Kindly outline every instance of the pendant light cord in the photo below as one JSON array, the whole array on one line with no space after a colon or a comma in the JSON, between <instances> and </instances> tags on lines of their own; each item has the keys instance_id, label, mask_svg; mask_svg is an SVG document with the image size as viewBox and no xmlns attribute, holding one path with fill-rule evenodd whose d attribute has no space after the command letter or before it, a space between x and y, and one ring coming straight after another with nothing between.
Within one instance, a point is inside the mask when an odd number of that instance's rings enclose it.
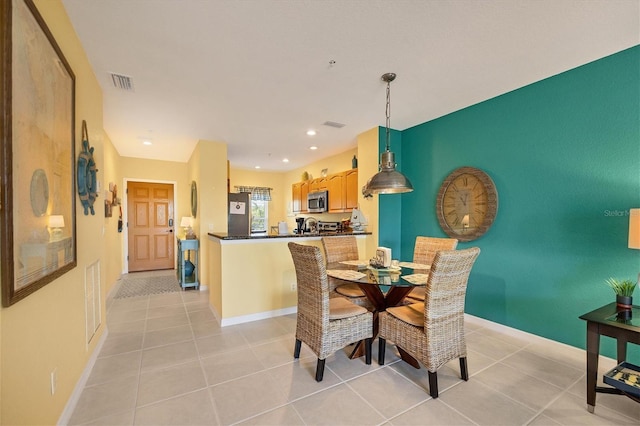
<instances>
[{"instance_id":1,"label":"pendant light cord","mask_svg":"<svg viewBox=\"0 0 640 426\"><path fill-rule=\"evenodd\" d=\"M385 113L386 115L386 151L390 151L390 80L387 80L386 97L386 109Z\"/></svg>"}]
</instances>

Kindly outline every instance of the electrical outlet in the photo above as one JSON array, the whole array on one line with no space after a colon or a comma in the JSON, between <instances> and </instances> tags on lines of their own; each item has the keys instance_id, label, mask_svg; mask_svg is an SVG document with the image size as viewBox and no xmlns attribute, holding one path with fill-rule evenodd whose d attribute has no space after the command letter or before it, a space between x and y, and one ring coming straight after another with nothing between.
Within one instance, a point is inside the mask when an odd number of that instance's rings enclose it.
<instances>
[{"instance_id":1,"label":"electrical outlet","mask_svg":"<svg viewBox=\"0 0 640 426\"><path fill-rule=\"evenodd\" d=\"M57 368L50 373L50 385L51 395L54 395L56 391L57 383Z\"/></svg>"},{"instance_id":2,"label":"electrical outlet","mask_svg":"<svg viewBox=\"0 0 640 426\"><path fill-rule=\"evenodd\" d=\"M296 282L292 282L291 285L291 291L296 291L297 287Z\"/></svg>"}]
</instances>

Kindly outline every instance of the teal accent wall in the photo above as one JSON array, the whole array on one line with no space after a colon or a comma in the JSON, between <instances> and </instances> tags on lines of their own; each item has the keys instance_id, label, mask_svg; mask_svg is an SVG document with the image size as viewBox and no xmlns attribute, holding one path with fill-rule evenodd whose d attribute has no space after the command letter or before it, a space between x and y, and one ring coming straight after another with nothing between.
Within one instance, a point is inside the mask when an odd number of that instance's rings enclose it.
<instances>
[{"instance_id":1,"label":"teal accent wall","mask_svg":"<svg viewBox=\"0 0 640 426\"><path fill-rule=\"evenodd\" d=\"M440 184L451 171L462 166L478 167L489 174L496 184L499 197L498 216L486 235L472 242L459 244L459 248L478 246L482 250L470 277L465 311L476 316L581 348L585 347L586 325L578 316L616 299L604 282L609 277L636 279L640 270L640 251L627 248L629 208L640 207L640 45L401 132L402 170L411 180L416 190L393 199L380 196L380 239L394 239L399 225L401 258L411 258L416 235L445 236L438 223L435 212L435 200ZM615 347L611 338L602 337L602 354L615 358ZM629 360L640 363L640 348L630 344ZM399 224L388 221L392 211L400 211ZM640 304L640 290L635 289L635 304ZM400 145L393 141L393 151Z\"/></svg>"},{"instance_id":2,"label":"teal accent wall","mask_svg":"<svg viewBox=\"0 0 640 426\"><path fill-rule=\"evenodd\" d=\"M380 194L378 196L380 201L379 206L379 223L385 225L379 227L379 238L378 242L379 246L391 248L393 259L400 259L401 249L402 221L402 198L397 194ZM402 132L390 129L390 151L394 153L397 166L396 170L402 172ZM386 128L379 126L379 152L384 152L386 147Z\"/></svg>"}]
</instances>

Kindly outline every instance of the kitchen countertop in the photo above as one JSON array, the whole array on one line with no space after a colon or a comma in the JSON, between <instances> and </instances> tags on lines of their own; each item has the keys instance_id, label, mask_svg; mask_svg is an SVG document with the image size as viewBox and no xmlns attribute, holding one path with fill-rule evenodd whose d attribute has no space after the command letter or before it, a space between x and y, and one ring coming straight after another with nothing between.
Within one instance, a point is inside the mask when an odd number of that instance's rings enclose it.
<instances>
[{"instance_id":1,"label":"kitchen countertop","mask_svg":"<svg viewBox=\"0 0 640 426\"><path fill-rule=\"evenodd\" d=\"M298 235L299 234L286 234L282 235L278 234L260 234L245 236L230 236L226 233L208 233L209 236L223 240L261 240L268 239L291 238L304 238L328 236L367 235L371 235L371 232L323 232L319 233L306 233Z\"/></svg>"}]
</instances>

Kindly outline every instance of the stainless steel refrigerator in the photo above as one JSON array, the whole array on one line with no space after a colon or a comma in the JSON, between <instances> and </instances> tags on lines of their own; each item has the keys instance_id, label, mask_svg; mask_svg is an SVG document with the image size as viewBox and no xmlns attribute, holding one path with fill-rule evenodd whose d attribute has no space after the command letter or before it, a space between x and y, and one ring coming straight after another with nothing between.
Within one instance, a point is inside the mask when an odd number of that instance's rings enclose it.
<instances>
[{"instance_id":1,"label":"stainless steel refrigerator","mask_svg":"<svg viewBox=\"0 0 640 426\"><path fill-rule=\"evenodd\" d=\"M228 193L228 236L249 236L251 233L251 208L250 193Z\"/></svg>"}]
</instances>

